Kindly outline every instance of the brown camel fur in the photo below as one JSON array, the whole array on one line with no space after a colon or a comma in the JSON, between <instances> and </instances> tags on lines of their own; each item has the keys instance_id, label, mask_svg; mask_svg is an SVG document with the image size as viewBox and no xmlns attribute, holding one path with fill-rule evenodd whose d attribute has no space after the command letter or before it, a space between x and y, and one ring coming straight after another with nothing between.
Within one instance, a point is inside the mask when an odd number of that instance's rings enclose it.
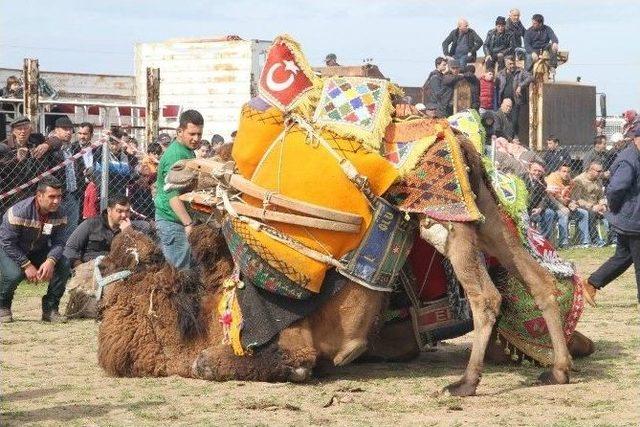
<instances>
[{"instance_id":1,"label":"brown camel fur","mask_svg":"<svg viewBox=\"0 0 640 427\"><path fill-rule=\"evenodd\" d=\"M308 319L301 321L282 332L276 342L255 352L253 356L235 357L229 346L222 344L222 332L216 309L221 296L221 282L232 273L233 264L224 240L218 230L205 225L194 228L191 241L194 257L207 267L198 272L179 272L165 263L145 263L159 250L155 242L137 231L129 230L114 239L111 252L103 262L105 276L126 267L135 272L129 278L111 285L101 304L98 355L99 364L108 374L116 376L161 376L176 375L217 380L239 379L265 381L301 381L307 379L318 358L327 359L336 365L346 364L366 350L368 333L379 317L385 299L383 294L349 283L326 305ZM135 261L136 251L140 261Z\"/></svg>"}]
</instances>

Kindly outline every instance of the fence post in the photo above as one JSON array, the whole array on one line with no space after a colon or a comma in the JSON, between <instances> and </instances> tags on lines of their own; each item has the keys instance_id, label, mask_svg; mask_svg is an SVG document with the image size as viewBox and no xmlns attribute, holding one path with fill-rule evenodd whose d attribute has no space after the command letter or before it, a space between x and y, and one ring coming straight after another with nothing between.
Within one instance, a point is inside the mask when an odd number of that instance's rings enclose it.
<instances>
[{"instance_id":1,"label":"fence post","mask_svg":"<svg viewBox=\"0 0 640 427\"><path fill-rule=\"evenodd\" d=\"M100 212L104 211L107 207L108 200L109 180L109 167L110 159L109 136L104 141L101 148L102 152L101 163L101 173L100 196ZM105 107L105 118L103 122L103 128L108 128L110 124L109 115L109 110ZM101 107L99 111L103 111Z\"/></svg>"},{"instance_id":2,"label":"fence post","mask_svg":"<svg viewBox=\"0 0 640 427\"><path fill-rule=\"evenodd\" d=\"M29 118L36 128L36 130L44 131L39 129L38 112L39 92L38 88L39 74L39 63L37 59L25 58L24 61L23 71L24 89L24 114Z\"/></svg>"},{"instance_id":3,"label":"fence post","mask_svg":"<svg viewBox=\"0 0 640 427\"><path fill-rule=\"evenodd\" d=\"M159 68L155 68L147 67L146 71L147 87L146 110L145 135L145 141L147 144L156 140L159 132L159 112L160 108L159 97L160 73Z\"/></svg>"}]
</instances>

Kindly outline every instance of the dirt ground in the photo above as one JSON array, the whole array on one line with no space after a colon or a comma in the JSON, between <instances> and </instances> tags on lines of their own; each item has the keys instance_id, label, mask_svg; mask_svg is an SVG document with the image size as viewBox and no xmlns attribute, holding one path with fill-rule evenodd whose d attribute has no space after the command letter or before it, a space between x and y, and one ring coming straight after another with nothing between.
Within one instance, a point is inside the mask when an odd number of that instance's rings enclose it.
<instances>
[{"instance_id":1,"label":"dirt ground","mask_svg":"<svg viewBox=\"0 0 640 427\"><path fill-rule=\"evenodd\" d=\"M1 425L146 425L151 424L230 425L509 425L567 426L572 425L640 425L640 337L635 284L631 270L598 295L599 308L587 308L577 328L595 341L597 351L587 359L577 360L570 384L561 386L531 386L542 369L531 366L487 367L476 397L458 398L434 395L444 386L458 379L467 360L471 339L469 335L444 343L437 351L423 354L418 360L407 364L360 364L337 370L329 376L305 385L234 382L218 383L172 377L164 378L119 379L105 376L96 363L96 324L92 321L75 321L57 327L39 322L41 286L20 285L14 307L15 323L0 326ZM613 251L609 249L565 251L564 256L576 262L581 273L590 273Z\"/></svg>"}]
</instances>

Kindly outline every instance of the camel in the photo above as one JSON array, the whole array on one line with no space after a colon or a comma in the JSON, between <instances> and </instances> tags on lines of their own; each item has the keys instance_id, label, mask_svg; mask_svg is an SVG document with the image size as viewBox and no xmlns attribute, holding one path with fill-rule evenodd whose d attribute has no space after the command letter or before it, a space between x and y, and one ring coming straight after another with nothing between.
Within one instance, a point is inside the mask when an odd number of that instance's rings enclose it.
<instances>
[{"instance_id":1,"label":"camel","mask_svg":"<svg viewBox=\"0 0 640 427\"><path fill-rule=\"evenodd\" d=\"M222 281L233 271L233 263L222 236L212 228L198 231L193 251L196 258L202 261L202 272L179 272L164 263L147 263L141 253L153 253L154 242L134 231L126 232L116 238L110 255L105 259L107 266L128 265L135 273L123 281L112 285L102 305L98 355L99 363L108 374L119 376L160 376L175 375L213 380L305 381L310 377L313 368L324 362L339 366L349 363L366 351L369 341L380 326L380 315L386 304L386 294L368 289L345 279L341 290L311 315L283 330L274 342L243 357L236 357L228 344L222 344L222 333L215 309L222 295ZM480 380L485 354L500 307L501 297L480 258L481 251L496 257L504 267L523 281L543 313L553 345L554 361L550 370L542 373L539 379L542 384L568 384L572 360L565 341L554 291L554 278L529 255L500 219L499 208L485 178L479 155L467 140L458 136L469 170L470 181L477 198L476 203L487 220L483 223L452 223L446 226L420 216L420 234L448 257L467 295L473 312L474 340L468 365L460 380L446 387L444 391L457 396L475 395ZM139 263L136 268L133 255L137 250ZM106 268L103 275L112 271Z\"/></svg>"}]
</instances>

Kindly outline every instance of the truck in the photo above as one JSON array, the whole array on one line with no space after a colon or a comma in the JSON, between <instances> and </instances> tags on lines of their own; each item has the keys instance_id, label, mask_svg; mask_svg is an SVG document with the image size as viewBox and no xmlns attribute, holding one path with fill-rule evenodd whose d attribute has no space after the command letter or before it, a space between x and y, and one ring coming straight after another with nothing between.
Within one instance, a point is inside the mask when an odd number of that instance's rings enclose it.
<instances>
[{"instance_id":1,"label":"truck","mask_svg":"<svg viewBox=\"0 0 640 427\"><path fill-rule=\"evenodd\" d=\"M202 113L205 122L203 138L210 139L215 133L223 136L226 142L230 140L232 132L236 130L242 105L257 94L257 84L271 41L254 39L244 40L234 35L214 38L173 39L161 42L136 44L134 55L136 98L139 104L146 105L146 68L160 68L160 105L179 105L181 110L195 109ZM175 120L171 122L161 119L160 126L176 126Z\"/></svg>"}]
</instances>

